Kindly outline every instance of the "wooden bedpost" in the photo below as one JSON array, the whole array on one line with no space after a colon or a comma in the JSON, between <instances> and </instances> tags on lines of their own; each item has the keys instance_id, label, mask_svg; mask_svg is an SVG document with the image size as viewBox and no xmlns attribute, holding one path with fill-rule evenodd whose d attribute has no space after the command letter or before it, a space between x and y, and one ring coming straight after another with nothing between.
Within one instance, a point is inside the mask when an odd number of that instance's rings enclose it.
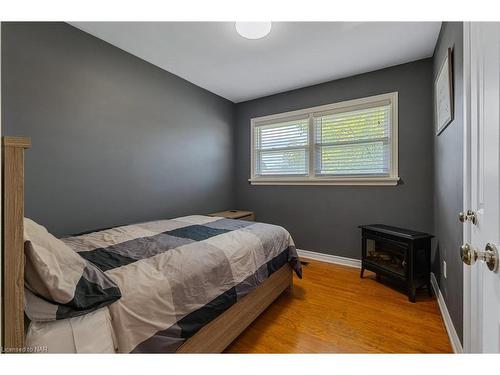
<instances>
[{"instance_id":1,"label":"wooden bedpost","mask_svg":"<svg viewBox=\"0 0 500 375\"><path fill-rule=\"evenodd\" d=\"M30 138L12 137L2 137L2 190L3 194L2 231L2 274L3 278L2 303L3 310L2 315L2 344L4 352L15 352L22 351L24 347L24 253L23 230L24 204L24 149L31 147Z\"/></svg>"}]
</instances>

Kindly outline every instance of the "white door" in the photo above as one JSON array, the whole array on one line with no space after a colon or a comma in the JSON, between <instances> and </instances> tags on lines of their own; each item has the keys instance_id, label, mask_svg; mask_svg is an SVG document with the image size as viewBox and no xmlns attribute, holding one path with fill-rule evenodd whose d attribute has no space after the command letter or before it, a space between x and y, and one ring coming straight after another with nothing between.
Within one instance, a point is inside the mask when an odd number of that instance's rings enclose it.
<instances>
[{"instance_id":1,"label":"white door","mask_svg":"<svg viewBox=\"0 0 500 375\"><path fill-rule=\"evenodd\" d=\"M466 254L464 273L464 350L470 352L500 352L500 275L493 259L495 248L500 249L500 128L500 23L473 23L465 23L464 29L465 117L465 154L466 166L465 171L464 208L472 210L476 220L470 216L464 227L464 239L470 246L465 248ZM489 252L485 252L487 243Z\"/></svg>"}]
</instances>

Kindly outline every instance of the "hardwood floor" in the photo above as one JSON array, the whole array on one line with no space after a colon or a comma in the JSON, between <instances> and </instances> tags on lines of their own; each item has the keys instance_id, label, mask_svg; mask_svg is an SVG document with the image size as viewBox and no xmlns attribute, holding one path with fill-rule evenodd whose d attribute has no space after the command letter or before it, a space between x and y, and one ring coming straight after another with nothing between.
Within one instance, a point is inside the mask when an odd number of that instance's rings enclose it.
<instances>
[{"instance_id":1,"label":"hardwood floor","mask_svg":"<svg viewBox=\"0 0 500 375\"><path fill-rule=\"evenodd\" d=\"M365 271L365 279L360 279L358 269L309 260L304 260L309 263L303 269L304 276L302 281L295 277L293 291L282 295L245 331L225 350L230 353L451 353L452 351L437 302L434 297L429 297L426 290L418 291L416 303L409 303L407 296L388 284L377 282L374 274Z\"/></svg>"}]
</instances>

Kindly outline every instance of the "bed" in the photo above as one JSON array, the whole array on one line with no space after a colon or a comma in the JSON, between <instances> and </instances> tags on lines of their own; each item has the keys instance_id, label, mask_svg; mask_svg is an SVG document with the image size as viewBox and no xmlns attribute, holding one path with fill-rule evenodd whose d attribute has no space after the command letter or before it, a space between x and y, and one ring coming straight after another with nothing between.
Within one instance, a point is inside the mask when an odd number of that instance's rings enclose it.
<instances>
[{"instance_id":1,"label":"bed","mask_svg":"<svg viewBox=\"0 0 500 375\"><path fill-rule=\"evenodd\" d=\"M82 298L90 283L81 288L83 276L78 281L72 301L78 300L74 307L67 304L57 305L51 300L33 290L29 283L25 291L25 262L27 275L30 270L30 252L23 251L26 226L35 228L35 224L24 219L23 202L23 151L31 145L28 139L4 137L2 141L4 176L3 192L4 196L3 328L3 344L6 351L107 352L134 353L220 353L284 291L292 286L292 270L301 276L301 270L294 244L288 232L280 226L200 215L195 215L118 227L59 240L58 246L64 246L76 254L84 266L82 275L102 273L96 280L103 283L99 290L104 298L98 300ZM32 319L25 336L24 318L25 314Z\"/></svg>"}]
</instances>

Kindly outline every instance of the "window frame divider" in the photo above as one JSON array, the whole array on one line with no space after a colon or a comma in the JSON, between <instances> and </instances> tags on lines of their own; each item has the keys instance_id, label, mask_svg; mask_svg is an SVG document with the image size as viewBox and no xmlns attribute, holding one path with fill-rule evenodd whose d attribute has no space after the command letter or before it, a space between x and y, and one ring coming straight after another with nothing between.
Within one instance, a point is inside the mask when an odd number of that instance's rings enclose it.
<instances>
[{"instance_id":1,"label":"window frame divider","mask_svg":"<svg viewBox=\"0 0 500 375\"><path fill-rule=\"evenodd\" d=\"M316 174L315 165L315 156L316 152L315 147L315 143L314 120L313 115L311 112L309 115L308 121L309 129L309 150L308 160L309 164L308 169L309 174L308 174L310 178L314 178Z\"/></svg>"}]
</instances>

